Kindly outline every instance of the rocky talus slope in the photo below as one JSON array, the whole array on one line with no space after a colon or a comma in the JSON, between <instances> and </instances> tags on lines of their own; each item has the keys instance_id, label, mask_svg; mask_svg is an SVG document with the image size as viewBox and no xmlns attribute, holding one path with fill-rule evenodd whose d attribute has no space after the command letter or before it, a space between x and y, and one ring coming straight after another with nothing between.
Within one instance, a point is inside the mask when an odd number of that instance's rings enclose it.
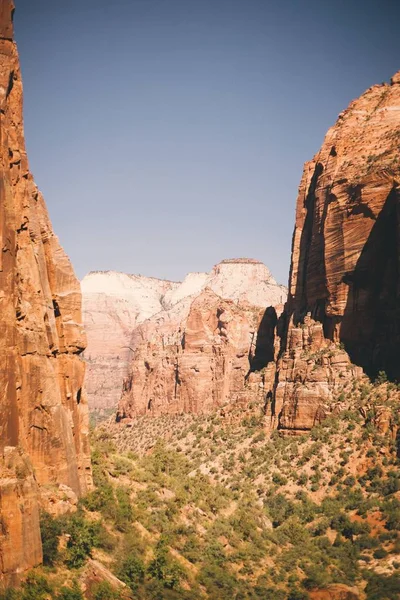
<instances>
[{"instance_id":1,"label":"rocky talus slope","mask_svg":"<svg viewBox=\"0 0 400 600\"><path fill-rule=\"evenodd\" d=\"M0 11L0 233L1 242L0 263L0 338L1 356L0 391L0 578L8 579L42 561L42 550L39 526L39 506L42 489L51 490L56 500L58 485L76 498L91 484L87 404L83 388L84 364L79 357L86 344L82 326L80 288L69 261L53 232L43 199L30 174L25 148L22 114L22 84L17 49L13 39L12 15L14 7L12 1L2 0Z\"/></svg>"},{"instance_id":2,"label":"rocky talus slope","mask_svg":"<svg viewBox=\"0 0 400 600\"><path fill-rule=\"evenodd\" d=\"M187 412L201 413L211 411L226 404L239 402L246 406L253 399L268 392L271 388L274 378L274 330L287 290L277 284L266 267L258 261L246 259L225 260L216 266L205 281L200 293L183 298L169 309L155 315L136 328L133 333L130 345L133 350L129 373L124 382L123 392L118 410L118 419L124 419L147 413L154 415Z\"/></svg>"},{"instance_id":3,"label":"rocky talus slope","mask_svg":"<svg viewBox=\"0 0 400 600\"><path fill-rule=\"evenodd\" d=\"M320 151L305 167L299 190L293 239L288 301L281 327L283 353L278 365L278 381L274 400L268 409L272 420L277 427L293 431L311 428L330 409L339 383L363 375L356 365L373 377L384 370L391 379L400 378L400 162L400 72L392 78L390 84L375 85L350 104L327 134Z\"/></svg>"},{"instance_id":4,"label":"rocky talus slope","mask_svg":"<svg viewBox=\"0 0 400 600\"><path fill-rule=\"evenodd\" d=\"M115 409L121 396L123 382L126 377L124 398L127 399L127 387L132 385L130 366L137 372L139 379L135 378L135 393L140 391L140 412L151 403L153 395L152 387L156 385L160 395L167 393L164 403L165 407L169 406L175 394L176 380L175 355L181 345L185 322L188 317L191 305L196 300L198 308L201 303L200 296L204 301L203 312L214 310L210 323L217 333L216 313L223 307L217 305L222 298L231 300L233 314L238 315L241 323L247 310L248 316L244 330L240 334L238 321L236 337L242 335L243 358L251 348L249 326L252 331L252 343L255 344L254 330L256 331L262 317L260 308L270 305L279 305L286 300L286 288L277 284L268 269L258 261L247 259L230 259L217 264L210 273L189 273L182 282L178 283L115 272L92 272L82 280L84 319L88 340L85 356L87 363L86 385L91 410ZM148 381L146 364L150 361L154 368ZM174 410L181 410L189 401L176 402ZM241 367L247 373L250 368L246 356ZM220 373L219 378L225 378L227 387L228 372ZM207 330L208 344L215 333ZM192 406L199 405L199 400L195 399ZM200 403L214 403L204 399ZM250 307L259 307L255 311Z\"/></svg>"}]
</instances>

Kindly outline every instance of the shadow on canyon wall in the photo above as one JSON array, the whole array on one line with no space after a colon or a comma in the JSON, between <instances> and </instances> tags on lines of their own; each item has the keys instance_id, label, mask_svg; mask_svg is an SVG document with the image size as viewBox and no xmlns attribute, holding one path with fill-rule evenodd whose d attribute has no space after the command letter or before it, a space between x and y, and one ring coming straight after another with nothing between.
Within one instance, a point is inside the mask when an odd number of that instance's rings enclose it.
<instances>
[{"instance_id":1,"label":"shadow on canyon wall","mask_svg":"<svg viewBox=\"0 0 400 600\"><path fill-rule=\"evenodd\" d=\"M330 317L326 315L325 308L329 292L326 286L326 277L324 251L324 227L327 209L317 218L315 211L316 191L324 167L317 163L304 204L307 209L299 246L299 261L295 296L289 299L285 309L287 322L293 317L294 324L302 321L307 312L311 313L312 318L323 323L325 338L337 339L337 332L351 358L352 362L362 367L372 379L381 371L385 371L390 380L400 382L400 190L394 185L373 227L353 272L343 274L343 281L350 287L343 317ZM282 335L281 352L285 349L287 330ZM344 272L344 256L337 259L343 261L339 266ZM364 217L370 218L373 213L367 212Z\"/></svg>"},{"instance_id":2,"label":"shadow on canyon wall","mask_svg":"<svg viewBox=\"0 0 400 600\"><path fill-rule=\"evenodd\" d=\"M349 292L346 307L341 325L340 337L352 361L361 366L370 377L374 377L381 371L385 371L390 380L400 380L400 281L399 277L400 247L400 201L399 190L393 187L373 227L353 272L345 275L343 281L349 285Z\"/></svg>"},{"instance_id":3,"label":"shadow on canyon wall","mask_svg":"<svg viewBox=\"0 0 400 600\"><path fill-rule=\"evenodd\" d=\"M257 333L257 338L254 356L249 356L250 369L249 373L263 369L268 363L274 360L274 350L275 330L278 320L277 314L274 307L271 306L266 309L259 326Z\"/></svg>"}]
</instances>

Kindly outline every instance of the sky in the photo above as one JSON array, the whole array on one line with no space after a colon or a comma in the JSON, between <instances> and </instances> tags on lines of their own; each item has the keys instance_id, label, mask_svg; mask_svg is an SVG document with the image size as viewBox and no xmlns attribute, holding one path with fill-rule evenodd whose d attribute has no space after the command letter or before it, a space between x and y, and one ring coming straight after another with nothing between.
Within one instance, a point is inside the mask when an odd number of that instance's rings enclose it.
<instances>
[{"instance_id":1,"label":"sky","mask_svg":"<svg viewBox=\"0 0 400 600\"><path fill-rule=\"evenodd\" d=\"M15 31L21 60L24 89L25 131L30 167L46 201L54 227L80 278L92 270L115 270L180 281L188 271L208 271L223 258L248 257L264 261L279 282L287 284L296 198L303 166L319 149L326 132L349 102L375 83L386 81L400 68L398 33L400 2L387 0L68 0L16 0Z\"/></svg>"}]
</instances>

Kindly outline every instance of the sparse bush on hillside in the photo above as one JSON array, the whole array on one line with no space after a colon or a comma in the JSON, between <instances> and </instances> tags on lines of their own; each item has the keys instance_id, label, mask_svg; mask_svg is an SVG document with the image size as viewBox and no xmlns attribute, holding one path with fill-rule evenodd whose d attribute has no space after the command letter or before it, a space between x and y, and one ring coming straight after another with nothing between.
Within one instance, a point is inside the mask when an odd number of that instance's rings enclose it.
<instances>
[{"instance_id":1,"label":"sparse bush on hillside","mask_svg":"<svg viewBox=\"0 0 400 600\"><path fill-rule=\"evenodd\" d=\"M61 587L60 592L56 595L56 600L84 600L84 597L77 582L74 582L71 588L65 586Z\"/></svg>"},{"instance_id":2,"label":"sparse bush on hillside","mask_svg":"<svg viewBox=\"0 0 400 600\"><path fill-rule=\"evenodd\" d=\"M45 600L49 597L53 590L47 578L40 574L31 571L28 575L24 584L22 588L21 600Z\"/></svg>"},{"instance_id":3,"label":"sparse bush on hillside","mask_svg":"<svg viewBox=\"0 0 400 600\"><path fill-rule=\"evenodd\" d=\"M118 575L120 579L128 585L133 592L137 592L139 585L144 582L145 570L145 565L142 559L137 556L136 553L130 553L124 560L121 565L118 569Z\"/></svg>"},{"instance_id":4,"label":"sparse bush on hillside","mask_svg":"<svg viewBox=\"0 0 400 600\"><path fill-rule=\"evenodd\" d=\"M155 552L155 556L149 565L147 571L150 576L162 583L163 587L170 589L175 589L179 588L181 580L185 578L184 572L177 562L172 559L169 552L168 547L165 541L162 538L158 543Z\"/></svg>"},{"instance_id":5,"label":"sparse bush on hillside","mask_svg":"<svg viewBox=\"0 0 400 600\"><path fill-rule=\"evenodd\" d=\"M92 586L90 591L92 596L93 600L120 600L121 596L119 591L114 588L106 581L100 581L102 582L96 583Z\"/></svg>"},{"instance_id":6,"label":"sparse bush on hillside","mask_svg":"<svg viewBox=\"0 0 400 600\"><path fill-rule=\"evenodd\" d=\"M365 591L366 592L367 600L398 600L400 587L400 575L396 574L390 575L385 575L374 573L366 573L368 581Z\"/></svg>"},{"instance_id":7,"label":"sparse bush on hillside","mask_svg":"<svg viewBox=\"0 0 400 600\"><path fill-rule=\"evenodd\" d=\"M101 524L94 522L90 522L86 520L83 514L77 513L65 520L63 530L68 534L68 538L65 562L69 568L78 568L83 565L87 558L91 556L93 547L97 545L98 541L97 537Z\"/></svg>"},{"instance_id":8,"label":"sparse bush on hillside","mask_svg":"<svg viewBox=\"0 0 400 600\"><path fill-rule=\"evenodd\" d=\"M61 526L59 521L46 512L42 512L40 518L40 528L42 544L43 558L43 563L46 565L53 565L59 555L58 548L59 542L59 538L62 532Z\"/></svg>"},{"instance_id":9,"label":"sparse bush on hillside","mask_svg":"<svg viewBox=\"0 0 400 600\"><path fill-rule=\"evenodd\" d=\"M42 534L48 548L46 556L55 552L60 534L66 534L67 547L52 559L58 567L80 567L92 553L96 559L105 552L114 574L127 584L133 596L146 600L196 600L200 597L222 600L305 600L312 589L337 582L368 588L368 600L375 600L374 568L388 563L400 550L400 513L398 463L395 445L371 424L371 415L362 419L358 408L327 419L314 429L310 436L286 437L275 431L270 439L256 419L238 414L236 425L215 416L193 416L140 420L130 428L116 430L114 441L109 433L96 432L93 447L96 490L81 501L77 515L53 520L45 515ZM363 393L372 408L375 396L386 402L387 392L367 384L356 384L351 392L356 406ZM79 591L71 587L47 596L57 600L81 600ZM392 580L385 581L390 600ZM101 588L96 593L100 600L106 592ZM31 600L18 596L6 600ZM117 454L117 446L123 447L124 454ZM347 392L343 391L343 403L347 400ZM159 439L168 436L168 442Z\"/></svg>"}]
</instances>

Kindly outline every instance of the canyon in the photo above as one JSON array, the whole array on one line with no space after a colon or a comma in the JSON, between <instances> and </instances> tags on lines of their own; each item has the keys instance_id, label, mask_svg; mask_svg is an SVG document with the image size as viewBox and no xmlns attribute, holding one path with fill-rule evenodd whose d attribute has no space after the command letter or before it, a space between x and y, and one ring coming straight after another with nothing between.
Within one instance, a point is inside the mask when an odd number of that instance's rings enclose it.
<instances>
[{"instance_id":1,"label":"canyon","mask_svg":"<svg viewBox=\"0 0 400 600\"><path fill-rule=\"evenodd\" d=\"M399 181L400 167L398 152L400 136L400 74L395 74L390 83L372 86L340 114L334 126L327 132L321 150L305 165L298 194L287 302L283 311L284 295L276 288L277 293L245 298L256 282L269 279L254 270L252 277L241 279L233 269L234 262L224 261L214 268L213 282L204 274L196 274L198 287L194 293L183 284L163 283L170 288L153 307L153 315L148 318L138 312L118 344L124 347L120 370L114 365L114 375L108 375L106 361L99 359L99 365L89 366L88 387L92 391L91 369L99 369L92 402L102 404L100 390L112 386L112 399L106 406L114 406L120 393L117 385L125 373L117 417L121 421L140 415L208 411L239 401L246 407L254 398L265 397L267 427L295 434L307 431L340 408L337 400L354 381L384 373L395 381L400 375ZM217 284L222 266L225 270L225 284ZM87 315L90 341L90 320L101 322L99 318Z\"/></svg>"},{"instance_id":2,"label":"canyon","mask_svg":"<svg viewBox=\"0 0 400 600\"><path fill-rule=\"evenodd\" d=\"M43 560L39 521L39 508L46 503L46 494L50 492L55 500L66 491L76 499L91 487L90 450L88 436L88 409L83 383L85 366L80 357L86 343L82 324L80 287L69 261L53 232L44 201L29 170L24 138L22 110L22 85L18 53L13 37L13 2L6 0L1 3L0 18L0 195L1 209L0 236L1 240L0 267L1 390L0 445L0 578L9 581Z\"/></svg>"},{"instance_id":3,"label":"canyon","mask_svg":"<svg viewBox=\"0 0 400 600\"><path fill-rule=\"evenodd\" d=\"M125 377L129 361L132 332L138 324L163 309L164 296L178 287L176 283L135 275L113 272L92 272L82 279L81 285L83 300L83 315L88 344L84 354L86 362L86 376L85 383L91 411L102 412L115 409L121 394L123 377Z\"/></svg>"},{"instance_id":4,"label":"canyon","mask_svg":"<svg viewBox=\"0 0 400 600\"><path fill-rule=\"evenodd\" d=\"M381 592L391 600L397 597L400 580L400 479L399 475L400 435L400 296L400 72L387 84L373 86L349 105L326 135L321 150L305 166L298 194L288 290L277 282L263 262L249 258L223 259L208 273L189 273L181 283L111 271L90 272L80 286L69 260L54 233L43 198L29 169L24 138L20 65L13 33L13 1L0 2L0 321L2 358L0 376L0 589L22 582L22 600L33 597L41 576L54 582L40 598L116 598L246 598L376 600ZM89 410L107 419L93 431L93 473L89 445Z\"/></svg>"},{"instance_id":5,"label":"canyon","mask_svg":"<svg viewBox=\"0 0 400 600\"><path fill-rule=\"evenodd\" d=\"M86 383L91 411L115 410L123 392L118 411L119 418L125 418L151 410L151 413L210 410L224 403L231 393L243 394L257 347L257 361L269 362L273 357L273 350L267 348L268 360L261 357L262 340L257 340L257 331L263 318L264 326L271 321L270 313L264 317L266 306L273 305L281 312L287 289L277 283L266 266L255 259L227 259L215 266L210 273L189 273L180 284L141 276L110 272L91 273L82 280L84 320L89 342L85 354L87 364Z\"/></svg>"}]
</instances>

